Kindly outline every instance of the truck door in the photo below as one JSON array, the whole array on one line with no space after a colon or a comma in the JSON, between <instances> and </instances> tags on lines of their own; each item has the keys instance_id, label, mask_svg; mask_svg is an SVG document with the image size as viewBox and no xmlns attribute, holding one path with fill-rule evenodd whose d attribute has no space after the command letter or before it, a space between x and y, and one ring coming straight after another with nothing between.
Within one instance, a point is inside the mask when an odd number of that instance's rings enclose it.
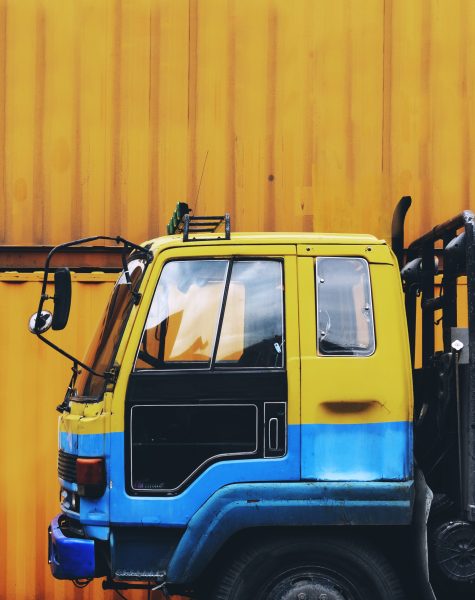
<instances>
[{"instance_id":1,"label":"truck door","mask_svg":"<svg viewBox=\"0 0 475 600\"><path fill-rule=\"evenodd\" d=\"M344 481L401 480L411 477L412 433L411 420L412 408L411 370L409 361L401 290L395 266L388 248L380 245L373 248L355 245L321 246L300 248L298 262L302 360L302 403L301 410L302 444L302 479Z\"/></svg>"},{"instance_id":2,"label":"truck door","mask_svg":"<svg viewBox=\"0 0 475 600\"><path fill-rule=\"evenodd\" d=\"M187 519L209 495L225 484L252 481L299 479L299 369L297 296L295 247L261 247L236 248L240 255L215 247L211 256L196 256L197 248L164 253L159 277L143 327L140 343L128 386L125 408L125 489L127 496L135 502L146 497L142 515L149 513L151 503L156 516L160 501L166 501L167 510L159 518L185 524ZM177 511L170 511L170 502L175 505ZM149 503L152 495L158 502Z\"/></svg>"}]
</instances>

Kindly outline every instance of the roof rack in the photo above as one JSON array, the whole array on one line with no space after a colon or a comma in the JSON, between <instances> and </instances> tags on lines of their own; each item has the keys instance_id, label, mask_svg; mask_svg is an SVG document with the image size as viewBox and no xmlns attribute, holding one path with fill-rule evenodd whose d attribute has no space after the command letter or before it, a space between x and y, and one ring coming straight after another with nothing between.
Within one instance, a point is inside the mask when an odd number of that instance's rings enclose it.
<instances>
[{"instance_id":1,"label":"roof rack","mask_svg":"<svg viewBox=\"0 0 475 600\"><path fill-rule=\"evenodd\" d=\"M223 239L221 236L211 237L190 237L190 234L199 233L216 233L220 226L224 224L224 239L229 240L231 236L230 225L230 216L228 213L220 216L191 216L192 209L190 209L187 203L177 203L177 206L167 226L167 232L169 236L178 233L183 233L183 242L198 241L211 241Z\"/></svg>"},{"instance_id":2,"label":"roof rack","mask_svg":"<svg viewBox=\"0 0 475 600\"><path fill-rule=\"evenodd\" d=\"M215 233L224 222L225 230L225 235L224 239L230 240L230 216L227 212L224 216L190 216L190 214L186 214L184 218L183 237L184 242L199 240L209 240L222 239L221 236L204 238L189 237L190 233Z\"/></svg>"}]
</instances>

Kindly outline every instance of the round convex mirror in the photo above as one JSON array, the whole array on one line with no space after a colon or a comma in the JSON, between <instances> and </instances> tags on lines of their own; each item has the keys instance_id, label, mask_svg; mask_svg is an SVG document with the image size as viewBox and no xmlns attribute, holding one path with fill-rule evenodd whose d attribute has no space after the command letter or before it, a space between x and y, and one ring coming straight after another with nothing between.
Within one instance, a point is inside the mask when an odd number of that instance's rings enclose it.
<instances>
[{"instance_id":1,"label":"round convex mirror","mask_svg":"<svg viewBox=\"0 0 475 600\"><path fill-rule=\"evenodd\" d=\"M51 312L43 310L40 315L36 312L30 317L28 326L30 332L36 334L45 332L51 327L53 318Z\"/></svg>"}]
</instances>

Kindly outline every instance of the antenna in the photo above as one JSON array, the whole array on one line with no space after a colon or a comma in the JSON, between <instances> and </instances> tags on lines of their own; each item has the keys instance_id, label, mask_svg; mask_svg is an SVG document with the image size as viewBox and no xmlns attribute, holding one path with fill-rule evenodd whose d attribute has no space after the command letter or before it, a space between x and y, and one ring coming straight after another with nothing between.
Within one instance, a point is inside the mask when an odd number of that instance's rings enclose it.
<instances>
[{"instance_id":1,"label":"antenna","mask_svg":"<svg viewBox=\"0 0 475 600\"><path fill-rule=\"evenodd\" d=\"M201 174L197 192L196 195L193 208L193 212L196 212L196 208L200 192L202 182L205 169L209 152L209 150L207 150L204 161Z\"/></svg>"}]
</instances>

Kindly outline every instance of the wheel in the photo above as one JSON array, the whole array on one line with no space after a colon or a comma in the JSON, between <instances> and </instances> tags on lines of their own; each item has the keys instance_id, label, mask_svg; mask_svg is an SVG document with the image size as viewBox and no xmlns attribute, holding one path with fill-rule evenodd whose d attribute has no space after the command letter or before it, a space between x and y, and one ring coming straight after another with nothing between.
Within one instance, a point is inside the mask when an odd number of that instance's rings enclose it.
<instances>
[{"instance_id":1,"label":"wheel","mask_svg":"<svg viewBox=\"0 0 475 600\"><path fill-rule=\"evenodd\" d=\"M301 537L274 540L244 551L229 566L216 586L212 600L405 600L406 596L395 573L387 561L375 550L366 545L336 537Z\"/></svg>"},{"instance_id":2,"label":"wheel","mask_svg":"<svg viewBox=\"0 0 475 600\"><path fill-rule=\"evenodd\" d=\"M470 600L474 598L475 578L475 528L472 524L455 518L442 523L430 530L429 543L431 580L437 596L441 600L450 600L455 597L459 600Z\"/></svg>"}]
</instances>

